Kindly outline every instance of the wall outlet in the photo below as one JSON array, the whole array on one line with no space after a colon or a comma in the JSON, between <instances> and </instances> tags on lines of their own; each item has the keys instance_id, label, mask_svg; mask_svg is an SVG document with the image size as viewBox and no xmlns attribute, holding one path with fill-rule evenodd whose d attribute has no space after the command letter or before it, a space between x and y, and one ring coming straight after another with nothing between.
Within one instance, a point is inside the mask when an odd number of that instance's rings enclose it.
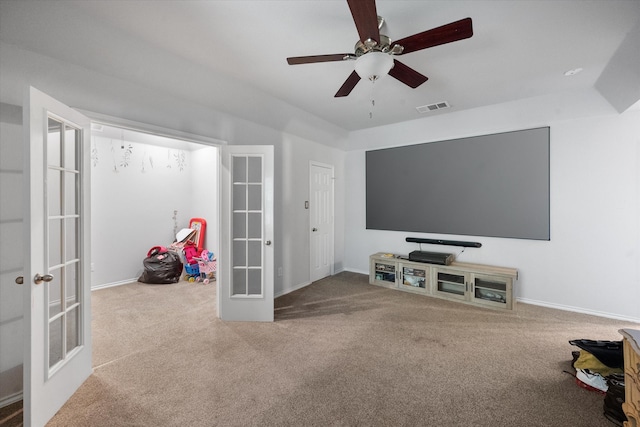
<instances>
[{"instance_id":1,"label":"wall outlet","mask_svg":"<svg viewBox=\"0 0 640 427\"><path fill-rule=\"evenodd\" d=\"M283 275L283 269L282 267L278 267L277 272L278 277L282 277Z\"/></svg>"}]
</instances>

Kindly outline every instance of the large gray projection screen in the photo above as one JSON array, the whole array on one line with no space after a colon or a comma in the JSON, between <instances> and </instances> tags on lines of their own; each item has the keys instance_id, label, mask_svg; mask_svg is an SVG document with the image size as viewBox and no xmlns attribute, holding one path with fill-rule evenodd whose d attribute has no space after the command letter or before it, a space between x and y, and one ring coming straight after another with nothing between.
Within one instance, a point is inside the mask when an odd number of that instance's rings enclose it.
<instances>
[{"instance_id":1,"label":"large gray projection screen","mask_svg":"<svg viewBox=\"0 0 640 427\"><path fill-rule=\"evenodd\" d=\"M366 228L370 229L543 240L550 240L549 165L549 127L526 130L370 151L366 151Z\"/></svg>"}]
</instances>

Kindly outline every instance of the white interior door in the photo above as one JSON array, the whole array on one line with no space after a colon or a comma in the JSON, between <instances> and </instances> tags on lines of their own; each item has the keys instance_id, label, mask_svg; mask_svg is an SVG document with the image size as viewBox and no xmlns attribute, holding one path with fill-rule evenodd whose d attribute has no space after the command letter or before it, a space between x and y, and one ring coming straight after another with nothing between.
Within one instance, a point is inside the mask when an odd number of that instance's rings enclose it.
<instances>
[{"instance_id":1,"label":"white interior door","mask_svg":"<svg viewBox=\"0 0 640 427\"><path fill-rule=\"evenodd\" d=\"M218 304L220 318L224 320L247 321L273 321L274 315L273 262L274 258L273 225L273 179L274 169L273 146L227 146L222 148L222 181L221 232L222 236L219 261Z\"/></svg>"},{"instance_id":2,"label":"white interior door","mask_svg":"<svg viewBox=\"0 0 640 427\"><path fill-rule=\"evenodd\" d=\"M28 88L23 106L23 126L25 130L25 216L24 317L25 348L24 373L24 425L29 426L43 426L69 398L91 373L90 274L90 239L89 160L90 120L34 88Z\"/></svg>"},{"instance_id":3,"label":"white interior door","mask_svg":"<svg viewBox=\"0 0 640 427\"><path fill-rule=\"evenodd\" d=\"M310 252L310 264L311 268L310 277L311 282L319 280L332 274L333 258L334 213L333 208L333 166L310 162L310 241L311 245Z\"/></svg>"}]
</instances>

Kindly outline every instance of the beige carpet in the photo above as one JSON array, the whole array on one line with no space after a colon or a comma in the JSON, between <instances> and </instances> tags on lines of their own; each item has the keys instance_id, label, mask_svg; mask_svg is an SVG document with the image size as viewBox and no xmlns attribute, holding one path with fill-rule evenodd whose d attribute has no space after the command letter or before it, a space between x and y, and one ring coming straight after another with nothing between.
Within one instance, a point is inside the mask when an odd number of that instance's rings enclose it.
<instances>
[{"instance_id":1,"label":"beige carpet","mask_svg":"<svg viewBox=\"0 0 640 427\"><path fill-rule=\"evenodd\" d=\"M276 322L265 324L221 322L215 314L215 286L199 284L151 285L136 283L93 292L94 373L51 421L49 426L493 426L611 426L602 414L603 396L576 386L574 378L562 370L571 370L571 339L621 339L616 330L640 325L522 304L513 312L494 311L368 285L366 276L343 272L276 300Z\"/></svg>"}]
</instances>

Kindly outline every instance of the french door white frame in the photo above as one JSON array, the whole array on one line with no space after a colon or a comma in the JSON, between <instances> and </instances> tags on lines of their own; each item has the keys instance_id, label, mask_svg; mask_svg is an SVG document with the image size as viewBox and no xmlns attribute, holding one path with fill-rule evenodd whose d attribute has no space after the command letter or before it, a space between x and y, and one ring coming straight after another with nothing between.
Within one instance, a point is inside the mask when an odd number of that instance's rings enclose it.
<instances>
[{"instance_id":1,"label":"french door white frame","mask_svg":"<svg viewBox=\"0 0 640 427\"><path fill-rule=\"evenodd\" d=\"M92 372L91 310L90 299L90 274L88 266L90 258L90 189L89 158L90 126L89 119L76 111L32 87L28 87L25 93L23 107L24 155L24 239L23 308L24 316L23 417L25 426L43 426L78 388ZM64 341L60 346L62 353L52 367L50 357L50 288L58 284L62 314L53 321L62 320L61 340L69 333L75 332L76 338L72 350L67 351ZM64 179L49 176L49 170L64 174L77 175L79 179L74 178L73 194L75 194L72 212L63 211L50 215L48 202L56 199L60 202L65 192L59 186ZM59 165L51 164L48 158L50 139L49 121L57 122L62 132L73 129L73 158L64 160L64 135L60 136L57 149ZM69 281L76 284L73 290L78 302L68 307L63 287L67 278L53 276L65 272L64 245L74 246L73 260L69 260L69 266L77 263L76 274ZM73 236L57 234L57 244L49 246L49 221L65 221L69 218L78 221ZM68 331L67 311L76 313L74 329ZM52 254L63 254L55 258L58 269L50 271ZM50 201L47 193L56 187Z\"/></svg>"},{"instance_id":2,"label":"french door white frame","mask_svg":"<svg viewBox=\"0 0 640 427\"><path fill-rule=\"evenodd\" d=\"M223 147L221 156L222 188L221 213L222 217L220 259L221 271L219 277L220 283L218 289L219 316L223 320L272 322L274 318L274 244L274 220L273 216L274 198L274 147L270 145L240 145ZM241 287L246 290L240 293Z\"/></svg>"}]
</instances>

